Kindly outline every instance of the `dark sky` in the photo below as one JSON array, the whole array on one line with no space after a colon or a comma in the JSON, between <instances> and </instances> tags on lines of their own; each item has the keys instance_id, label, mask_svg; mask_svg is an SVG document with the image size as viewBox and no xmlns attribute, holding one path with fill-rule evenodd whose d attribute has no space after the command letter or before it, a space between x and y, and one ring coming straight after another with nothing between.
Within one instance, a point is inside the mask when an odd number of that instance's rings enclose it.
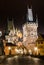
<instances>
[{"instance_id":1,"label":"dark sky","mask_svg":"<svg viewBox=\"0 0 44 65\"><path fill-rule=\"evenodd\" d=\"M15 25L16 26L20 27L19 26L21 27L22 24L25 23L26 19L24 18L26 18L27 6L28 4L30 8L30 5L32 5L34 16L35 18L35 13L37 13L39 21L38 24L39 22L39 28L38 29L39 33L40 33L44 34L44 0L0 0L0 17L2 21L0 25L0 27L6 25L6 19L9 15L10 16L14 17L15 23L14 21Z\"/></svg>"},{"instance_id":2,"label":"dark sky","mask_svg":"<svg viewBox=\"0 0 44 65\"><path fill-rule=\"evenodd\" d=\"M34 12L36 12L38 16L38 21L39 19L38 23L39 25L38 29L39 33L40 33L44 34L44 0L35 0L31 3L33 4L33 8Z\"/></svg>"}]
</instances>

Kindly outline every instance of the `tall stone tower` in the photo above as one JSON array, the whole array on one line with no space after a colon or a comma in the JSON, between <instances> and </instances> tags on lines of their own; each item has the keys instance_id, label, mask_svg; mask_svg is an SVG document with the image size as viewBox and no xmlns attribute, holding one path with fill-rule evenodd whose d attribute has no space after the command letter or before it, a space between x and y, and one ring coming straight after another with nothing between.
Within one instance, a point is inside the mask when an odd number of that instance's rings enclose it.
<instances>
[{"instance_id":1,"label":"tall stone tower","mask_svg":"<svg viewBox=\"0 0 44 65\"><path fill-rule=\"evenodd\" d=\"M28 16L27 16L29 21L31 21L26 23L23 25L23 41L24 45L28 45L29 43L33 43L37 40L38 36L37 31L38 25L38 21L36 16L36 21L34 23L33 19L32 8L29 9L28 7Z\"/></svg>"}]
</instances>

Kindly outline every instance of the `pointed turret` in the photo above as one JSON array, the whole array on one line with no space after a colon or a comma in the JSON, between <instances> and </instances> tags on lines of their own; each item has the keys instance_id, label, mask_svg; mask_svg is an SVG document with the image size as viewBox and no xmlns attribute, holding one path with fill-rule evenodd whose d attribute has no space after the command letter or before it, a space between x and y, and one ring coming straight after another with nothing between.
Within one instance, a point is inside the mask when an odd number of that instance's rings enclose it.
<instances>
[{"instance_id":1,"label":"pointed turret","mask_svg":"<svg viewBox=\"0 0 44 65\"><path fill-rule=\"evenodd\" d=\"M38 17L36 13L36 22L38 28Z\"/></svg>"}]
</instances>

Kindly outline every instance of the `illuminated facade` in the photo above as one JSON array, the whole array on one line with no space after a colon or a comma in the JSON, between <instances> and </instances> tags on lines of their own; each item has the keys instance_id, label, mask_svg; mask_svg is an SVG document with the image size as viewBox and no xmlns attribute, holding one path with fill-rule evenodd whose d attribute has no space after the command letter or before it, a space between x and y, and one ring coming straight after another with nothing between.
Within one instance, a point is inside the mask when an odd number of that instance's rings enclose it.
<instances>
[{"instance_id":1,"label":"illuminated facade","mask_svg":"<svg viewBox=\"0 0 44 65\"><path fill-rule=\"evenodd\" d=\"M20 30L17 30L17 32L15 28L15 33L14 34L14 30L10 30L9 35L7 35L5 36L6 40L10 43L10 42L14 44L15 42L17 44L20 40L21 42L22 36L22 34Z\"/></svg>"},{"instance_id":2,"label":"illuminated facade","mask_svg":"<svg viewBox=\"0 0 44 65\"><path fill-rule=\"evenodd\" d=\"M24 23L23 30L23 42L25 42L30 43L35 42L38 37L37 32L37 27L38 27L37 23L26 23L25 25Z\"/></svg>"}]
</instances>

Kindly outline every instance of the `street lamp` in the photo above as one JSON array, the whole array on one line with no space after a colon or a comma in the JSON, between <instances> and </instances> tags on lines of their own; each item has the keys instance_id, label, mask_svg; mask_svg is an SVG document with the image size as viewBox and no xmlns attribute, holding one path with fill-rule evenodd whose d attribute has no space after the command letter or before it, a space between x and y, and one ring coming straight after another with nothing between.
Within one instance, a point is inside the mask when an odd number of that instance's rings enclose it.
<instances>
[{"instance_id":1,"label":"street lamp","mask_svg":"<svg viewBox=\"0 0 44 65\"><path fill-rule=\"evenodd\" d=\"M0 38L2 35L2 31L0 31Z\"/></svg>"}]
</instances>

